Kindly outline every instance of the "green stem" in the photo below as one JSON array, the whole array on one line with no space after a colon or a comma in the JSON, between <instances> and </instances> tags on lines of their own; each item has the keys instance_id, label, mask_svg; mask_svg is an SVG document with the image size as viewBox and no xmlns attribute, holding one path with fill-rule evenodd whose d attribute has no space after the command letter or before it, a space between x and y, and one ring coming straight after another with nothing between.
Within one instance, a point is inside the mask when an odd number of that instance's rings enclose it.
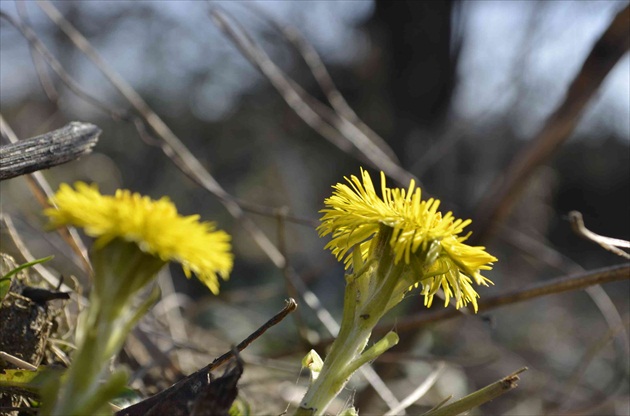
<instances>
[{"instance_id":1,"label":"green stem","mask_svg":"<svg viewBox=\"0 0 630 416\"><path fill-rule=\"evenodd\" d=\"M386 311L395 288L404 269L404 263L394 264L394 255L388 242L390 233L385 232L380 238L376 256L379 260L378 266L363 274L348 276L344 299L343 315L339 334L333 343L318 377L309 388L295 414L296 415L322 415L328 406L348 382L353 373L362 365L374 359L398 342L397 334L390 333L367 351L363 353L373 329ZM360 293L365 289L369 293ZM367 285L365 279L369 279Z\"/></svg>"},{"instance_id":2,"label":"green stem","mask_svg":"<svg viewBox=\"0 0 630 416\"><path fill-rule=\"evenodd\" d=\"M70 367L62 378L58 393L50 410L51 415L73 415L94 414L99 411L108 413L107 403L116 393L116 389L124 386L125 375L118 374L112 377L105 377L109 361L121 349L128 334L136 322L143 316L159 297L159 292L157 288L136 308L133 304L134 294L150 281L165 262L144 253L134 245L123 241L115 240L108 245L92 253L92 262L94 270L94 287L90 297L90 304L79 320L77 331L77 348Z\"/></svg>"},{"instance_id":3,"label":"green stem","mask_svg":"<svg viewBox=\"0 0 630 416\"><path fill-rule=\"evenodd\" d=\"M93 299L84 322L84 335L73 359L72 364L62 379L62 384L51 415L66 415L89 414L98 410L88 405L99 389L100 379L110 357L106 357L107 334L115 332L114 323L102 318L103 312L97 299Z\"/></svg>"},{"instance_id":4,"label":"green stem","mask_svg":"<svg viewBox=\"0 0 630 416\"><path fill-rule=\"evenodd\" d=\"M353 361L363 350L371 334L371 328L360 328L355 326L345 331L340 331L339 336L332 345L331 350L324 362L323 368L315 382L311 385L303 399L299 409L296 411L295 415L321 415L332 401L343 388L352 374L347 371Z\"/></svg>"}]
</instances>

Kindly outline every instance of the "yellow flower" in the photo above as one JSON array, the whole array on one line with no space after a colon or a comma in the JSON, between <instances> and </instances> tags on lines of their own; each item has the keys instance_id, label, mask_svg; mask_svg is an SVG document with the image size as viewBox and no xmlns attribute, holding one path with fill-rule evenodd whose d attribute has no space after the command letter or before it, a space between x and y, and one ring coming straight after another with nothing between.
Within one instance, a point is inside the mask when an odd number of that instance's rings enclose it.
<instances>
[{"instance_id":1,"label":"yellow flower","mask_svg":"<svg viewBox=\"0 0 630 416\"><path fill-rule=\"evenodd\" d=\"M184 217L179 215L173 203L166 196L156 201L127 190L118 190L114 196L102 195L96 185L89 186L81 182L77 182L74 189L66 184L62 184L59 190L51 200L58 208L48 208L43 212L49 217L51 227L71 225L83 228L87 235L96 238L95 249L99 250L115 239L119 239L136 244L143 252L156 257L165 262L174 261L180 263L187 277L193 272L215 295L219 290L218 276L226 280L232 268L233 258L230 252L230 236L223 231L216 230L213 223L199 221L198 214Z\"/></svg>"},{"instance_id":2,"label":"yellow flower","mask_svg":"<svg viewBox=\"0 0 630 416\"><path fill-rule=\"evenodd\" d=\"M471 283L487 286L491 281L481 275L481 270L490 270L492 265L497 259L485 251L484 247L470 246L464 243L470 234L461 236L465 227L470 224L471 220L455 219L451 212L442 215L438 210L441 201L431 198L425 201L421 200L421 191L412 179L407 190L399 188L391 189L386 186L385 175L381 171L381 198L377 194L369 173L361 168L362 181L354 175L345 179L350 184L337 184L333 186L333 195L325 200L326 208L320 211L324 214L318 229L321 237L332 233L332 239L326 246L348 269L353 261L352 250L359 250L364 262L369 259L382 225L391 228L392 232L389 242L394 255L394 264L404 261L415 275L410 282L410 288L423 284L422 293L425 297L425 305L430 306L437 290L443 288L447 305L450 297L455 297L458 308L470 302L477 311L476 293Z\"/></svg>"}]
</instances>

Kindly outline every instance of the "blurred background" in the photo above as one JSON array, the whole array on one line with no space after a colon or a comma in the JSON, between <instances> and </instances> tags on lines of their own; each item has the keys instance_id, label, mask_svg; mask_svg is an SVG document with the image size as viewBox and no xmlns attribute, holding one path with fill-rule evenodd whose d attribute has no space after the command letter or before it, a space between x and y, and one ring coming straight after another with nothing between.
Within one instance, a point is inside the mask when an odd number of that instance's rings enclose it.
<instances>
[{"instance_id":1,"label":"blurred background","mask_svg":"<svg viewBox=\"0 0 630 416\"><path fill-rule=\"evenodd\" d=\"M168 1L16 2L2 0L1 11L29 26L86 94L122 114L136 114L131 105L43 11L52 5L82 33L112 69L133 87L244 210L335 318L339 317L344 283L342 270L315 231L320 211L334 184L366 167L376 179L379 171L353 146L339 148L307 125L212 20L209 10L218 10L247 32L279 68L314 98L326 103L326 97L304 60L279 27L294 27L319 54L339 91L361 120L381 137L401 167L420 181L424 192L439 199L460 218L473 218L473 231L482 205L496 182L537 135L562 101L594 45L627 1L447 1L435 2L339 1L298 1L206 2ZM184 214L197 213L233 235L236 268L215 298L195 280L187 280L176 266L160 282L175 289L152 324L164 329L146 333L182 373L190 373L247 336L280 308L290 294L284 272L216 197L180 172L160 148L156 135L142 137L134 124L94 105L68 88L9 21L3 18L0 27L0 100L2 116L20 139L38 135L76 120L94 123L104 130L93 154L80 160L42 172L54 190L61 182L94 181L107 194L122 187L158 198L167 194ZM399 401L423 382L441 360L447 364L434 387L409 412L425 411L452 393L456 399L527 365L518 389L478 409L475 414L630 414L628 352L629 284L625 281L590 290L553 295L483 313L416 327L376 368ZM484 244L500 260L488 276L496 286L480 289L481 299L568 274L623 263L623 259L574 234L566 214L580 210L588 228L601 235L630 240L630 59L625 53L587 101L576 128L549 159L535 169L510 215ZM294 389L299 399L299 361L309 346L329 337L316 315L298 298L301 315L284 321L246 350L242 394L258 414L283 412ZM42 211L22 177L1 183L1 205L36 258L56 254L50 269L87 283L85 272L56 235L44 233ZM352 396L363 414L383 414L383 403L359 376L342 399ZM425 314L421 298L411 295L388 317L391 328L401 316ZM24 261L4 227L1 249ZM170 310L186 323L184 334L168 329ZM145 394L152 392L150 383L137 376L137 388ZM408 186L391 178L389 186Z\"/></svg>"}]
</instances>

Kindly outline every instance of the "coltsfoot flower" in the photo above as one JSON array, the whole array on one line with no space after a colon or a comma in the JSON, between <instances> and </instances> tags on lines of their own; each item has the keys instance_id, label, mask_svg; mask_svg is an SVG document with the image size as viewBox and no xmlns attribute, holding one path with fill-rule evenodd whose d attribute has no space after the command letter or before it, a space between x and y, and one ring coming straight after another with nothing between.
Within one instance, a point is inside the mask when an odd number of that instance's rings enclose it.
<instances>
[{"instance_id":1,"label":"coltsfoot flower","mask_svg":"<svg viewBox=\"0 0 630 416\"><path fill-rule=\"evenodd\" d=\"M394 263L403 262L410 267L403 275L410 280L408 289L421 285L426 307L431 306L435 293L441 288L444 292L446 305L454 296L457 309L471 302L476 312L478 295L471 284L486 285L493 283L480 272L489 269L497 259L485 251L485 247L471 246L464 244L470 234L461 235L471 220L456 219L450 211L443 215L438 210L441 201L431 198L425 201L421 199L421 191L412 179L407 190L399 188L391 189L386 186L385 174L381 171L381 197L377 195L369 173L361 168L361 180L354 175L346 179L348 184L335 184L332 197L325 199L326 208L322 210L321 225L317 228L321 237L332 233L332 239L326 246L348 269L353 263L353 251L359 250L363 263L369 261L375 254L376 242L385 226L391 234L389 242L394 255Z\"/></svg>"},{"instance_id":2,"label":"coltsfoot flower","mask_svg":"<svg viewBox=\"0 0 630 416\"><path fill-rule=\"evenodd\" d=\"M172 261L180 263L187 277L193 273L216 295L219 290L219 277L227 279L232 268L233 258L230 252L230 236L223 231L217 230L213 223L199 221L199 215L180 216L174 204L166 197L156 200L125 190L119 190L113 195L101 195L97 186L76 182L75 189L63 183L51 201L58 208L50 208L43 211L49 218L51 227L71 225L83 228L87 235L96 238L94 249L99 250L117 238L135 244L145 253L158 258L165 263Z\"/></svg>"},{"instance_id":3,"label":"coltsfoot flower","mask_svg":"<svg viewBox=\"0 0 630 416\"><path fill-rule=\"evenodd\" d=\"M219 290L219 277L227 279L233 263L230 247L230 237L226 232L216 230L212 223L200 222L198 216L180 216L172 202L166 197L156 200L125 190L119 190L112 196L102 195L96 186L78 182L73 188L63 183L50 202L56 207L44 210L52 228L64 225L71 225L83 228L86 234L97 239L90 253L93 282L88 308L80 315L77 324L75 342L77 347L70 367L60 379L51 379L45 388L43 414L62 415L107 414L109 401L124 387L127 377L123 370L108 374L109 360L119 352L133 327L160 297L158 286L143 300L137 303L136 295L154 281L160 269L171 260L180 263L188 278L193 272L215 295Z\"/></svg>"},{"instance_id":4,"label":"coltsfoot flower","mask_svg":"<svg viewBox=\"0 0 630 416\"><path fill-rule=\"evenodd\" d=\"M489 270L496 259L482 248L465 245L468 235L462 236L463 230L471 221L454 218L451 212L443 215L438 211L440 203L437 199L421 200L421 192L412 179L408 189L391 189L386 186L385 176L381 171L381 197L377 194L369 174L361 169L362 180L354 176L346 179L349 184L334 184L333 195L325 200L325 207L318 230L321 237L331 233L332 239L326 246L349 270L345 277L346 282L343 313L339 332L323 364L315 370L319 373L311 379L311 384L294 415L323 415L331 401L339 394L355 371L397 344L400 338L392 331L368 347L372 331L382 317L403 299L408 291L421 285L426 305L430 306L435 295L441 287L445 295L446 305L454 296L457 309L471 302L477 312L477 294L471 283L486 285L492 282L480 274L482 270ZM307 364L315 353L309 353Z\"/></svg>"}]
</instances>

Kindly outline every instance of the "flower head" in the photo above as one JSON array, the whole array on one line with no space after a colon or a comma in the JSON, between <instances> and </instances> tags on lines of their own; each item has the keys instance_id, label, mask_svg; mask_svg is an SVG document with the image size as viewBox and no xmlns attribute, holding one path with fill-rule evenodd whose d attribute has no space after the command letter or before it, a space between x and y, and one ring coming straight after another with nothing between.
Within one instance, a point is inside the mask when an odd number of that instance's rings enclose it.
<instances>
[{"instance_id":1,"label":"flower head","mask_svg":"<svg viewBox=\"0 0 630 416\"><path fill-rule=\"evenodd\" d=\"M425 201L421 199L421 191L412 179L408 189L386 187L385 175L381 171L381 198L377 194L369 173L361 169L362 181L354 175L346 179L349 184L337 184L333 186L333 195L325 200L326 208L322 210L323 216L318 230L321 236L332 234L332 240L326 245L340 261L344 261L347 269L353 262L352 252L358 249L364 262L373 254L382 225L391 229L390 246L393 252L395 265L401 261L410 266L406 276L411 274L410 287L422 285L422 293L425 297L425 305L430 306L436 292L442 287L447 305L451 296L456 298L458 308L471 302L477 310L477 294L472 286L473 279L477 285L487 285L492 282L480 274L482 270L489 270L496 258L486 252L484 247L470 246L464 243L470 234L462 236L463 230L472 220L455 219L451 212L442 215L438 210L441 201L431 198Z\"/></svg>"},{"instance_id":2,"label":"flower head","mask_svg":"<svg viewBox=\"0 0 630 416\"><path fill-rule=\"evenodd\" d=\"M58 208L48 208L44 212L49 218L51 227L71 225L83 228L87 235L96 238L95 249L101 249L113 240L118 239L136 244L142 251L165 262L174 261L180 263L187 277L193 272L215 295L219 290L218 276L227 279L233 263L233 258L230 252L230 236L223 231L216 230L213 223L199 221L199 215L180 216L172 202L166 197L156 200L125 190L118 190L113 196L101 194L96 185L90 186L81 182L76 182L75 189L64 183L50 201Z\"/></svg>"}]
</instances>

